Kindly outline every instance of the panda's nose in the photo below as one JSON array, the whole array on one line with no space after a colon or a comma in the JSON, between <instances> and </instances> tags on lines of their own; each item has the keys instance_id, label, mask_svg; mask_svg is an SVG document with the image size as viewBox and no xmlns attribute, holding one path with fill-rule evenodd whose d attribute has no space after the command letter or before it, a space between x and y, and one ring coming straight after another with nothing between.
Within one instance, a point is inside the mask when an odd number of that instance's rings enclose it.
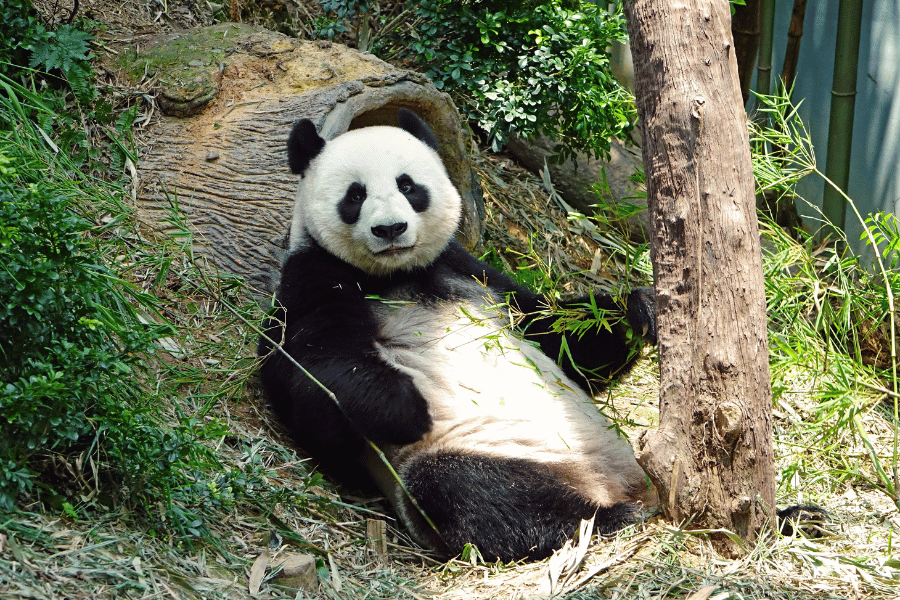
<instances>
[{"instance_id":1,"label":"panda's nose","mask_svg":"<svg viewBox=\"0 0 900 600\"><path fill-rule=\"evenodd\" d=\"M371 231L376 237L392 241L394 240L407 230L407 223L402 222L400 223L396 223L389 225L384 225L372 226Z\"/></svg>"}]
</instances>

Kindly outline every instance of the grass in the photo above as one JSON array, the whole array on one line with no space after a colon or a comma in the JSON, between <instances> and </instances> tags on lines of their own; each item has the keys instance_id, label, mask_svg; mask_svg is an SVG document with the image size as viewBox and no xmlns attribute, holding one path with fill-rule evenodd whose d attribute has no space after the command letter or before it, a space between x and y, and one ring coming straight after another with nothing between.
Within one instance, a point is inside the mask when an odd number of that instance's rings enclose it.
<instances>
[{"instance_id":1,"label":"grass","mask_svg":"<svg viewBox=\"0 0 900 600\"><path fill-rule=\"evenodd\" d=\"M110 272L129 286L129 305L155 330L154 349L143 357L147 374L141 381L159 438L180 441L165 477L148 468L146 486L122 489L108 478L116 472L108 454L85 452L57 457L65 479L63 503L37 496L21 498L17 509L0 511L0 597L247 598L252 564L262 555L308 554L315 557L320 586L309 594L280 586L275 571L268 569L255 598L519 598L539 594L573 598L888 598L900 594L900 563L892 558L900 521L896 501L896 371L891 332L873 341L868 331L891 318L887 290L897 291L891 222L883 219L869 225L888 242L882 269L869 270L851 255L836 253L809 236L798 241L774 225L763 223L775 411L776 455L780 503L817 502L833 513L827 536L817 539L765 537L739 561L718 557L702 533L684 531L656 517L585 549L574 545L548 561L518 565L484 564L475 556L442 564L415 548L401 530L388 526L388 557L377 557L367 549L366 520L391 518L383 503L358 498L322 479L297 455L262 403L255 382L255 327L263 313L241 281L216 272L192 254L192 232L173 195L166 236L137 222L128 202L129 183L84 174L89 161L74 162L59 131L34 125L67 120L35 91L18 87L0 98L0 111L16 125L0 134L0 152L13 146L45 184L73 198L73 208L95 225L88 231ZM569 210L544 182L496 156L475 158L489 208L487 228L492 259L563 296L615 281L639 284L648 281L647 247L634 247L614 233ZM605 398L620 425L633 436L656 422L657 377L651 355ZM773 183L789 189L792 176L815 169L795 169L795 160L769 164ZM802 136L777 140L783 148L802 148Z\"/></svg>"}]
</instances>

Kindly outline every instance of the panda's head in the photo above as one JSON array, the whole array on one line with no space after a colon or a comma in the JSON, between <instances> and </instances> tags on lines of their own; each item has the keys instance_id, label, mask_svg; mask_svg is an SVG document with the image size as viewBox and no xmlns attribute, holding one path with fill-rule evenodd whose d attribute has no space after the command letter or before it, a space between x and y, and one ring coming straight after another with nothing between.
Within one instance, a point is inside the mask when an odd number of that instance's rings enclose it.
<instances>
[{"instance_id":1,"label":"panda's head","mask_svg":"<svg viewBox=\"0 0 900 600\"><path fill-rule=\"evenodd\" d=\"M399 127L375 126L352 130L326 142L320 137L311 121L304 119L295 124L288 141L288 157L291 171L302 176L291 229L291 252L303 246L307 235L335 256L373 275L386 275L399 270L409 270L430 264L446 247L456 232L461 212L461 200L437 153L437 140L428 126L409 110L401 109L398 114Z\"/></svg>"}]
</instances>

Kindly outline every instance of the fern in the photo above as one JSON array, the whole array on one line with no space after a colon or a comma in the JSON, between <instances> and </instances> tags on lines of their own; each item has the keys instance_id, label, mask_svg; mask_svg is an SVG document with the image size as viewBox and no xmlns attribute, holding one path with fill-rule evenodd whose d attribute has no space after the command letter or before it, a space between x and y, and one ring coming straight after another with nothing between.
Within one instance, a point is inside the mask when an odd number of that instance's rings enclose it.
<instances>
[{"instance_id":1,"label":"fern","mask_svg":"<svg viewBox=\"0 0 900 600\"><path fill-rule=\"evenodd\" d=\"M97 98L97 91L93 85L91 68L89 62L91 58L89 41L93 39L91 35L69 24L64 24L54 32L47 32L45 36L31 47L30 67L41 68L47 71L59 70L71 87L79 103L86 104Z\"/></svg>"},{"instance_id":2,"label":"fern","mask_svg":"<svg viewBox=\"0 0 900 600\"><path fill-rule=\"evenodd\" d=\"M82 64L90 59L88 42L92 39L91 35L65 23L54 32L49 32L43 42L34 45L30 62L32 68L42 67L46 70L60 69L64 74L78 68L82 68Z\"/></svg>"}]
</instances>

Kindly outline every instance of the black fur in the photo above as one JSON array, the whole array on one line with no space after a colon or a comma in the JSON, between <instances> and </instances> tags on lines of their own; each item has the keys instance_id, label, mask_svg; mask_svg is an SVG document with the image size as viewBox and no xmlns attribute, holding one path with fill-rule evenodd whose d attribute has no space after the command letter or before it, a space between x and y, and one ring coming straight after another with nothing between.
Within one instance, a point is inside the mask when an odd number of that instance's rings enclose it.
<instances>
[{"instance_id":1,"label":"black fur","mask_svg":"<svg viewBox=\"0 0 900 600\"><path fill-rule=\"evenodd\" d=\"M421 213L427 210L430 204L430 196L428 190L424 187L418 184L408 175L404 174L397 178L398 189L403 193L415 211Z\"/></svg>"},{"instance_id":2,"label":"black fur","mask_svg":"<svg viewBox=\"0 0 900 600\"><path fill-rule=\"evenodd\" d=\"M303 119L296 122L289 136L287 145L288 153L288 163L292 173L297 174L303 174L313 159L321 152L325 145L325 141L319 136L315 126L309 119Z\"/></svg>"},{"instance_id":3,"label":"black fur","mask_svg":"<svg viewBox=\"0 0 900 600\"><path fill-rule=\"evenodd\" d=\"M325 468L343 477L344 473L358 483L359 469L354 467L366 437L376 443L405 444L417 441L430 429L431 421L425 401L408 376L383 362L375 349L376 323L364 295L377 292L383 285L369 283L363 272L340 260L313 243L310 247L293 254L284 264L278 307L265 321L265 333L293 357L340 400L340 407L316 384L280 353L274 353L262 364L261 377L265 394L275 411L303 449L321 461ZM272 351L272 344L263 336L258 353L264 357Z\"/></svg>"},{"instance_id":4,"label":"black fur","mask_svg":"<svg viewBox=\"0 0 900 600\"><path fill-rule=\"evenodd\" d=\"M439 148L439 141L430 128L412 111L408 109L402 108L398 112L397 121L400 128L408 132L437 152Z\"/></svg>"},{"instance_id":5,"label":"black fur","mask_svg":"<svg viewBox=\"0 0 900 600\"><path fill-rule=\"evenodd\" d=\"M610 327L579 336L552 330L555 318L543 315L547 300L476 258L451 239L442 253L428 265L377 277L339 259L308 235L284 264L276 306L266 318L258 352L263 359L260 376L265 396L297 442L323 469L345 483L364 486L372 481L364 465L368 439L391 452L423 439L434 423L426 400L400 362L388 363L390 339L378 339L384 305L370 297L414 301L418 306L446 309L440 303L472 302L474 279L498 300L505 299L523 314L520 332L553 360L559 360L565 373L590 393L592 377L610 378L630 366L638 354L628 334L630 328L652 342L656 337L654 292L642 289L631 291L623 307L606 292L560 304L564 309L590 305L610 312ZM416 449L401 462L405 484L437 525L441 535L432 537L432 546L451 555L460 552L465 543L475 543L485 558L506 560L546 557L572 535L580 519L596 515L597 530L608 534L635 519L638 505L622 502L602 508L568 483L566 457L554 466L516 457L498 458L466 450L438 452ZM326 145L310 120L298 121L288 139L288 158L292 172L304 174ZM396 186L417 213L425 213L433 202L441 202L400 169ZM351 184L336 208L341 221L358 224L367 189L361 184ZM397 119L401 127L436 151L438 142L430 128L411 111L401 110ZM407 229L407 223L371 223L373 236L392 239ZM634 462L623 468L635 467L625 487L639 487L640 471ZM618 466L631 459L629 449L618 447ZM410 520L411 529L426 541L430 536ZM440 395L436 388L424 392L433 400ZM407 506L393 497L401 513ZM397 313L403 326L407 313ZM292 362L298 362L314 380Z\"/></svg>"},{"instance_id":6,"label":"black fur","mask_svg":"<svg viewBox=\"0 0 900 600\"><path fill-rule=\"evenodd\" d=\"M358 221L363 203L367 195L365 186L358 182L354 182L348 188L344 197L338 205L338 213L344 223L350 225L354 224Z\"/></svg>"},{"instance_id":7,"label":"black fur","mask_svg":"<svg viewBox=\"0 0 900 600\"><path fill-rule=\"evenodd\" d=\"M589 519L595 515L599 533L612 533L635 520L639 512L635 504L620 503L610 507L602 507L592 502L564 483L564 477L535 461L440 452L418 456L403 475L407 488L440 532L446 554L452 556L460 553L466 543L475 543L485 559L506 562L523 558L540 559L550 555L572 537L581 519Z\"/></svg>"},{"instance_id":8,"label":"black fur","mask_svg":"<svg viewBox=\"0 0 900 600\"><path fill-rule=\"evenodd\" d=\"M817 538L823 535L822 525L828 522L830 517L826 510L814 505L794 505L777 511L778 527L780 532L787 537L793 535L796 529L803 533L806 537Z\"/></svg>"}]
</instances>

